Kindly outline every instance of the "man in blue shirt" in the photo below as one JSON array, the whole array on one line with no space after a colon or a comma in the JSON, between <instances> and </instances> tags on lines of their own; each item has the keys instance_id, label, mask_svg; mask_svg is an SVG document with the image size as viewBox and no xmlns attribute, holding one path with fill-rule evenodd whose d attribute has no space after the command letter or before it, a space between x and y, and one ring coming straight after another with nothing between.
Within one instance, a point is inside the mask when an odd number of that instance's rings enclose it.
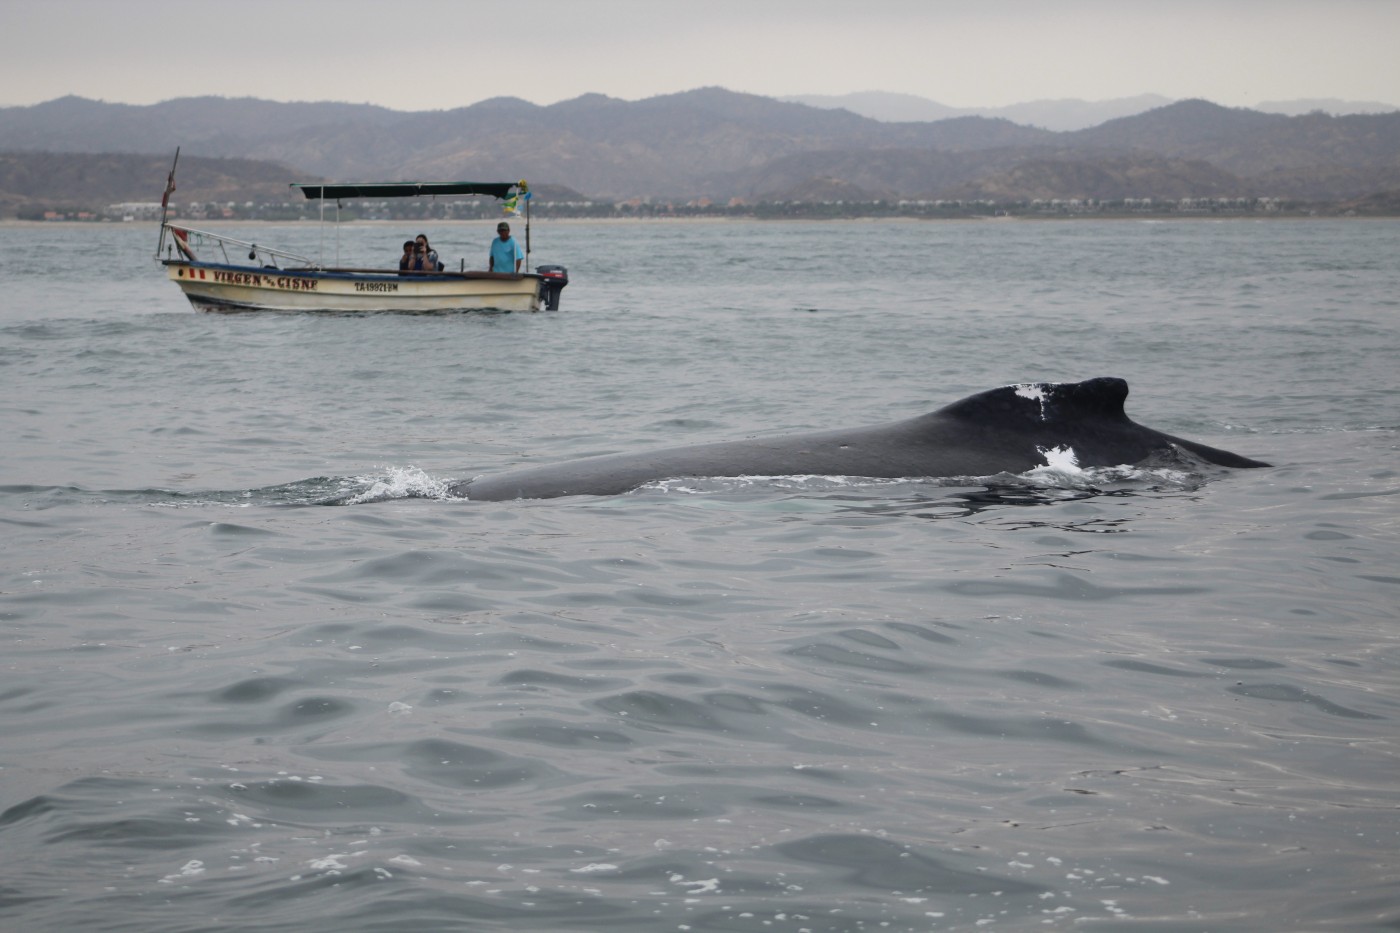
<instances>
[{"instance_id":1,"label":"man in blue shirt","mask_svg":"<svg viewBox=\"0 0 1400 933\"><path fill-rule=\"evenodd\" d=\"M525 257L522 248L511 236L509 224L503 221L497 226L498 238L492 241L490 250L489 271L505 273L519 273L521 264Z\"/></svg>"}]
</instances>

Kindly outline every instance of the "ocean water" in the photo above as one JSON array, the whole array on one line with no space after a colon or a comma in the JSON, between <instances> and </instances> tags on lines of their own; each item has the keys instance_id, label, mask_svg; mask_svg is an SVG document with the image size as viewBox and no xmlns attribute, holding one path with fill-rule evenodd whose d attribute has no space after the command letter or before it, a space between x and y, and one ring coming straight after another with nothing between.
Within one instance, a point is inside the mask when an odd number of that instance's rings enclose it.
<instances>
[{"instance_id":1,"label":"ocean water","mask_svg":"<svg viewBox=\"0 0 1400 933\"><path fill-rule=\"evenodd\" d=\"M816 931L1058 929L1261 931L1400 929L1400 221L1310 221L536 224L533 263L562 262L572 273L559 313L335 316L195 313L162 274L149 225L0 227L0 929L20 931ZM1271 462L1269 470L1047 469L1021 477L873 482L839 477L679 480L612 497L474 504L445 496L453 480L577 456L897 420L1005 383L1125 377L1129 415L1143 424ZM415 229L363 224L340 232L342 260L392 257ZM426 228L445 261L485 256L486 226ZM315 252L323 243L315 225L232 228L235 237Z\"/></svg>"}]
</instances>

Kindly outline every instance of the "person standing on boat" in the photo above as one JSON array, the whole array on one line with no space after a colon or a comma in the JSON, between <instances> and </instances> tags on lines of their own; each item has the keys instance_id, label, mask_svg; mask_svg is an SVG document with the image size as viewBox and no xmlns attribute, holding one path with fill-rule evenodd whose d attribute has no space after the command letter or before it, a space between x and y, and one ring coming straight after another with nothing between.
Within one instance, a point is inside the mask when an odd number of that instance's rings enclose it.
<instances>
[{"instance_id":1,"label":"person standing on boat","mask_svg":"<svg viewBox=\"0 0 1400 933\"><path fill-rule=\"evenodd\" d=\"M521 264L525 257L523 250L511 235L509 224L503 221L497 227L498 238L492 241L490 250L489 271L505 273L519 273Z\"/></svg>"},{"instance_id":2,"label":"person standing on boat","mask_svg":"<svg viewBox=\"0 0 1400 933\"><path fill-rule=\"evenodd\" d=\"M439 260L437 252L430 247L428 240L425 234L420 233L415 239L417 246L422 248L424 252L424 260L420 268L425 271L441 271L443 267Z\"/></svg>"},{"instance_id":3,"label":"person standing on boat","mask_svg":"<svg viewBox=\"0 0 1400 933\"><path fill-rule=\"evenodd\" d=\"M409 240L404 242L403 247L403 252L399 264L399 270L401 274L413 270L416 257L415 252L416 245L414 240Z\"/></svg>"}]
</instances>

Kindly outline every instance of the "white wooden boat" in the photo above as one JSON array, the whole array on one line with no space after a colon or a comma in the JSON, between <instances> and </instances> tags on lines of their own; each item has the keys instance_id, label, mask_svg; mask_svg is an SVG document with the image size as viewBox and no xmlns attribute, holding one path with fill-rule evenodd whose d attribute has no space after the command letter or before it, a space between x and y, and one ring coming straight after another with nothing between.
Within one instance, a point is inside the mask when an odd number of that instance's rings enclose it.
<instances>
[{"instance_id":1,"label":"white wooden boat","mask_svg":"<svg viewBox=\"0 0 1400 933\"><path fill-rule=\"evenodd\" d=\"M558 310L560 293L569 280L564 266L548 265L521 274L466 270L402 271L395 269L327 267L321 261L167 221L167 204L175 183L173 166L162 203L161 237L156 256L194 307L201 310L307 311L340 313L393 311L414 313L484 309L507 311ZM511 198L524 203L526 270L529 262L530 225L528 187L522 181L497 183L450 182L416 183L293 184L309 199L318 199L323 205L334 200L337 216L343 199L467 195Z\"/></svg>"}]
</instances>

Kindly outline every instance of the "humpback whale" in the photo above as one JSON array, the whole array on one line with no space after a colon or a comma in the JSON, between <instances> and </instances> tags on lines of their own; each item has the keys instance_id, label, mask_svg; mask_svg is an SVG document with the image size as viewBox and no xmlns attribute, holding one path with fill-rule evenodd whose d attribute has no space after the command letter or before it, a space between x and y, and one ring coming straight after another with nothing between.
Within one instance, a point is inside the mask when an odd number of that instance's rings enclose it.
<instances>
[{"instance_id":1,"label":"humpback whale","mask_svg":"<svg viewBox=\"0 0 1400 933\"><path fill-rule=\"evenodd\" d=\"M1129 387L1124 379L1101 377L1077 383L1030 383L1006 386L978 393L926 414L887 424L676 447L593 457L478 477L450 487L450 495L485 501L624 493L652 481L682 477L817 475L893 478L969 477L1022 472L1047 464L1049 451L1070 450L1080 468L1136 464L1154 455L1181 449L1209 463L1235 468L1266 467L1267 463L1162 433L1131 421L1123 410Z\"/></svg>"}]
</instances>

